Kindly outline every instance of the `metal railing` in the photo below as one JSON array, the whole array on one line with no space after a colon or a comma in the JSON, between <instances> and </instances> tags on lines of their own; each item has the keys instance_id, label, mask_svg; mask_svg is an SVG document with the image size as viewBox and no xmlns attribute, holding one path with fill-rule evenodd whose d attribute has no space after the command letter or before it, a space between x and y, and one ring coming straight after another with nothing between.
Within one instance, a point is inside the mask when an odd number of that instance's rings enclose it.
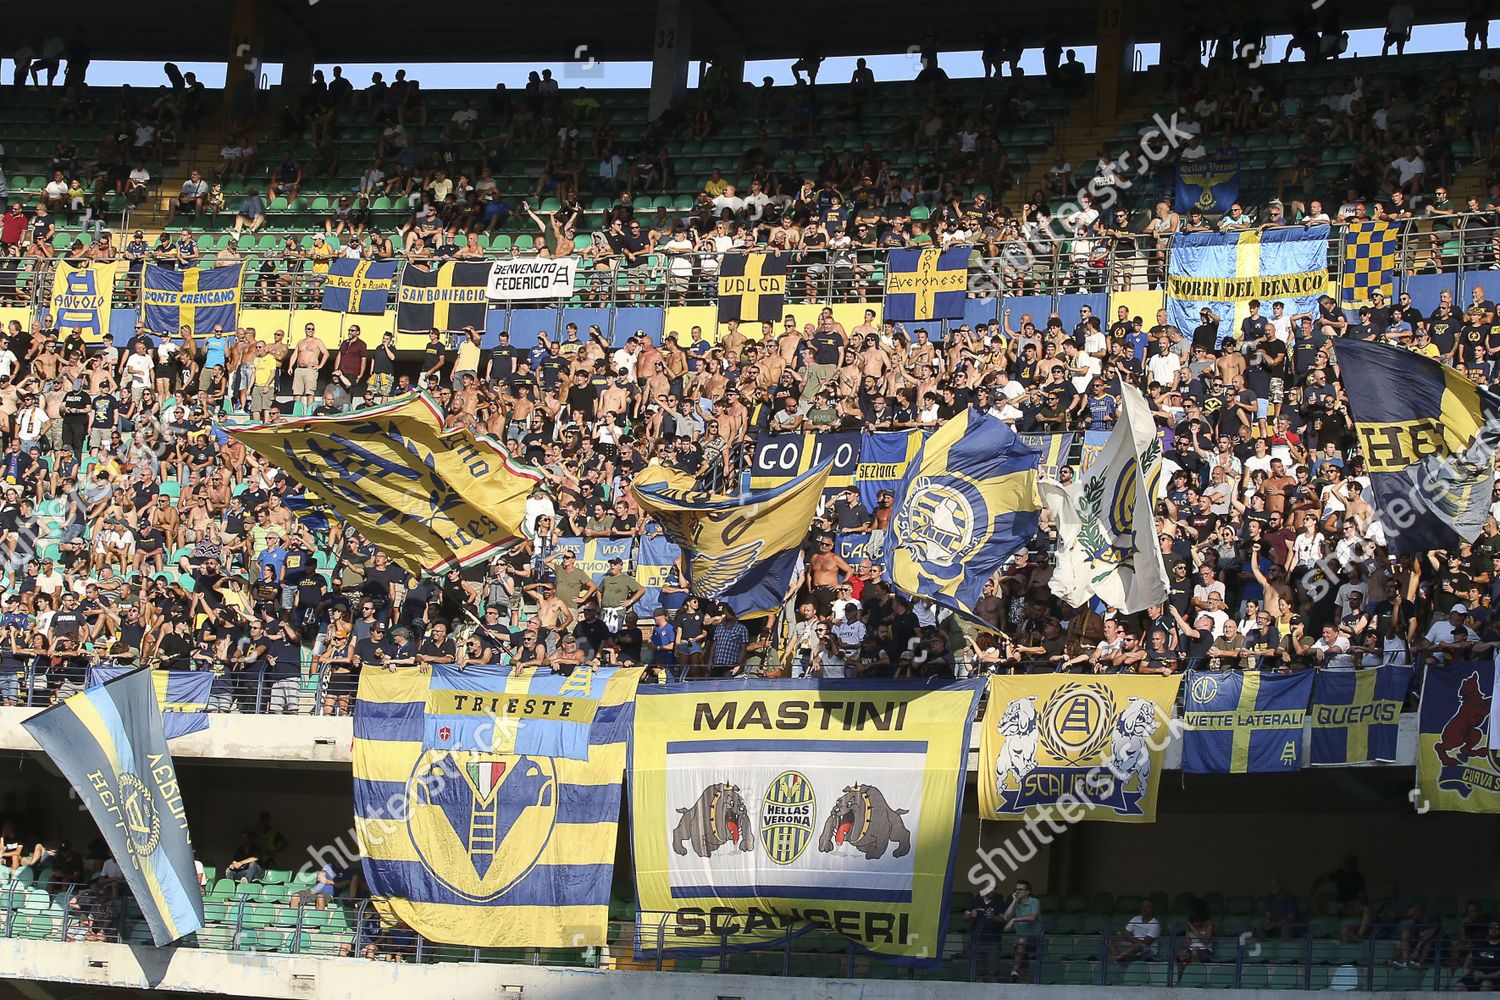
<instances>
[{"instance_id":1,"label":"metal railing","mask_svg":"<svg viewBox=\"0 0 1500 1000\"><path fill-rule=\"evenodd\" d=\"M1018 294L1103 293L1163 288L1173 242L1142 235L1106 235L1084 238L1047 238L1027 241L1013 234L983 240L972 247L968 294L975 299ZM609 253L581 252L573 295L559 304L582 306L640 306L711 305L717 302L717 277L722 255L699 252L676 254L656 252L634 263ZM1480 225L1491 217L1483 213L1403 221L1397 269L1401 275L1487 273L1500 261L1500 228ZM884 295L887 250L854 247L847 250L798 250L789 252L785 293L788 304L880 302ZM317 308L325 278L305 250L290 254L283 250L247 250L237 255L246 265L242 305L249 308ZM40 317L50 295L57 258L0 257L0 305L28 306ZM119 274L111 292L115 307L137 306L140 295L140 273L126 270ZM1334 226L1329 242L1329 274L1336 281L1342 270L1342 227ZM486 251L483 260L513 255ZM214 250L203 253L204 265L212 261Z\"/></svg>"},{"instance_id":2,"label":"metal railing","mask_svg":"<svg viewBox=\"0 0 1500 1000\"><path fill-rule=\"evenodd\" d=\"M1435 991L1453 987L1475 942L1453 933L1443 923L1375 922L1363 927L1358 917L1316 917L1271 936L1252 918L1222 917L1212 936L1162 920L1163 934L1134 958L1121 958L1126 913L1061 914L1043 919L1038 934L1025 938L984 930L950 928L943 952L919 967L899 966L857 949L851 940L810 926L758 949L745 950L731 930L688 940L672 935L670 913L636 912L633 920L618 916L634 909L628 902L613 901L605 946L584 948L491 948L436 944L404 926L383 924L369 899L318 895L305 879L290 885L218 881L205 896L206 926L178 946L211 950L414 963L522 964L561 967L861 979L901 979L970 982L1024 982L1045 985L1183 987L1310 990ZM151 940L138 907L122 884L35 884L25 868L4 884L1 929L6 939L144 944ZM961 910L953 910L949 921L966 926Z\"/></svg>"}]
</instances>

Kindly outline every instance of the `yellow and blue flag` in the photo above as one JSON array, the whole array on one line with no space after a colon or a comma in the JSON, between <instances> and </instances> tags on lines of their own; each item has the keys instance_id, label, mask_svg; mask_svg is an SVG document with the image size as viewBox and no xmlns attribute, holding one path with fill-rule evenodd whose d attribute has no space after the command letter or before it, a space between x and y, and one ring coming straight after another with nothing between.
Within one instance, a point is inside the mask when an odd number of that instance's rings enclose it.
<instances>
[{"instance_id":1,"label":"yellow and blue flag","mask_svg":"<svg viewBox=\"0 0 1500 1000\"><path fill-rule=\"evenodd\" d=\"M485 330L488 305L487 291L492 264L460 261L447 261L430 266L409 263L403 267L397 299L396 331L425 333L432 329L447 333L461 332L467 325L481 331Z\"/></svg>"},{"instance_id":2,"label":"yellow and blue flag","mask_svg":"<svg viewBox=\"0 0 1500 1000\"><path fill-rule=\"evenodd\" d=\"M1239 159L1237 153L1229 155L1212 155L1194 159L1181 159L1176 170L1175 208L1179 212L1186 212L1196 207L1209 214L1220 214L1230 211L1234 202L1239 199Z\"/></svg>"},{"instance_id":3,"label":"yellow and blue flag","mask_svg":"<svg viewBox=\"0 0 1500 1000\"><path fill-rule=\"evenodd\" d=\"M973 612L985 585L1011 555L1030 542L1038 530L1040 505L1036 481L1040 452L1024 443L1005 423L992 416L967 410L947 421L925 441L895 493L894 511L883 553L886 578L905 594L930 598L984 629L994 628Z\"/></svg>"},{"instance_id":4,"label":"yellow and blue flag","mask_svg":"<svg viewBox=\"0 0 1500 1000\"><path fill-rule=\"evenodd\" d=\"M1309 763L1313 765L1344 765L1395 761L1402 706L1412 685L1414 667L1400 665L1385 665L1377 668L1354 671L1319 671L1313 693Z\"/></svg>"},{"instance_id":5,"label":"yellow and blue flag","mask_svg":"<svg viewBox=\"0 0 1500 1000\"><path fill-rule=\"evenodd\" d=\"M609 743L628 739L628 732L597 728L617 726L624 707L632 700L642 671L632 668L580 668L567 675L524 673L511 667L482 671L449 665L434 665L426 707L424 743L428 748L553 757L587 760L591 741Z\"/></svg>"},{"instance_id":6,"label":"yellow and blue flag","mask_svg":"<svg viewBox=\"0 0 1500 1000\"><path fill-rule=\"evenodd\" d=\"M1495 693L1495 666L1490 660L1453 664L1430 663L1426 666L1419 705L1419 731L1417 753L1417 782L1421 800L1415 805L1437 810L1482 813L1500 813L1500 754L1495 733L1490 727L1491 704Z\"/></svg>"},{"instance_id":7,"label":"yellow and blue flag","mask_svg":"<svg viewBox=\"0 0 1500 1000\"><path fill-rule=\"evenodd\" d=\"M1342 305L1355 308L1372 304L1371 293L1380 291L1388 301L1394 301L1394 280L1398 264L1398 227L1389 221L1369 221L1351 223L1345 228L1341 274Z\"/></svg>"},{"instance_id":8,"label":"yellow and blue flag","mask_svg":"<svg viewBox=\"0 0 1500 1000\"><path fill-rule=\"evenodd\" d=\"M1477 539L1489 514L1494 477L1493 457L1500 430L1500 397L1481 387L1452 368L1412 352L1379 342L1340 338L1333 344L1341 379L1391 554L1408 554L1455 548L1462 542Z\"/></svg>"},{"instance_id":9,"label":"yellow and blue flag","mask_svg":"<svg viewBox=\"0 0 1500 1000\"><path fill-rule=\"evenodd\" d=\"M557 552L565 550L574 552L575 558L575 568L589 574L596 584L607 574L611 559L617 558L628 565L632 560L633 539L629 538L588 538L565 536L558 539Z\"/></svg>"},{"instance_id":10,"label":"yellow and blue flag","mask_svg":"<svg viewBox=\"0 0 1500 1000\"><path fill-rule=\"evenodd\" d=\"M80 330L86 343L100 343L109 337L113 290L116 278L124 266L123 262L95 262L85 267L77 267L63 259L56 263L51 293L48 302L50 327L61 331Z\"/></svg>"},{"instance_id":11,"label":"yellow and blue flag","mask_svg":"<svg viewBox=\"0 0 1500 1000\"><path fill-rule=\"evenodd\" d=\"M1248 302L1258 299L1265 307L1262 314L1269 315L1271 302L1283 301L1287 314L1316 313L1317 299L1329 290L1328 255L1329 229L1326 225L1224 233L1178 233L1174 238L1168 266L1166 301L1170 322L1186 333L1201 325L1200 311L1206 307L1219 317L1219 337L1240 336L1240 321L1249 315Z\"/></svg>"},{"instance_id":12,"label":"yellow and blue flag","mask_svg":"<svg viewBox=\"0 0 1500 1000\"><path fill-rule=\"evenodd\" d=\"M1103 676L1084 678L1066 674L991 677L980 745L980 819L1025 821L1059 808L1077 813L1083 819L1122 822L1154 822L1165 748L1171 738L1170 724L1182 678L1178 676Z\"/></svg>"},{"instance_id":13,"label":"yellow and blue flag","mask_svg":"<svg viewBox=\"0 0 1500 1000\"><path fill-rule=\"evenodd\" d=\"M634 863L642 921L637 950L644 956L774 947L814 927L844 935L862 948L903 964L931 964L942 960L972 722L982 688L978 679L934 687L912 682L782 680L773 682L713 681L642 688L637 699L629 778Z\"/></svg>"},{"instance_id":14,"label":"yellow and blue flag","mask_svg":"<svg viewBox=\"0 0 1500 1000\"><path fill-rule=\"evenodd\" d=\"M641 509L654 519L668 538L680 547L685 555L689 589L693 594L721 602L738 618L764 617L782 607L801 554L801 547L818 507L832 463L827 461L778 487L729 497L693 492L687 477L649 468L632 482L632 493Z\"/></svg>"},{"instance_id":15,"label":"yellow and blue flag","mask_svg":"<svg viewBox=\"0 0 1500 1000\"><path fill-rule=\"evenodd\" d=\"M1039 472L1044 479L1059 480L1061 470L1071 464L1073 446L1077 437L1075 433L1022 433L1018 435L1024 443L1040 451ZM1094 448L1095 456L1103 448L1101 443ZM1107 440L1108 434L1103 432L1103 437Z\"/></svg>"},{"instance_id":16,"label":"yellow and blue flag","mask_svg":"<svg viewBox=\"0 0 1500 1000\"><path fill-rule=\"evenodd\" d=\"M1189 728L1184 737L1182 770L1191 773L1275 773L1299 770L1303 763L1304 727L1315 674L1312 670L1283 675L1253 671L1204 671L1188 673L1183 718Z\"/></svg>"},{"instance_id":17,"label":"yellow and blue flag","mask_svg":"<svg viewBox=\"0 0 1500 1000\"><path fill-rule=\"evenodd\" d=\"M90 688L21 722L60 770L95 820L139 905L158 948L199 930L204 923L203 904L181 792L165 737L150 670L140 669Z\"/></svg>"},{"instance_id":18,"label":"yellow and blue flag","mask_svg":"<svg viewBox=\"0 0 1500 1000\"><path fill-rule=\"evenodd\" d=\"M885 320L890 322L924 320L963 319L968 287L968 265L971 246L961 245L942 249L934 247L892 250L889 255L883 313Z\"/></svg>"},{"instance_id":19,"label":"yellow and blue flag","mask_svg":"<svg viewBox=\"0 0 1500 1000\"><path fill-rule=\"evenodd\" d=\"M206 671L182 671L152 670L150 676L155 685L157 701L161 708L164 736L167 741L209 728L208 711L215 675ZM91 687L102 684L131 672L132 667L94 666L87 671L87 684Z\"/></svg>"},{"instance_id":20,"label":"yellow and blue flag","mask_svg":"<svg viewBox=\"0 0 1500 1000\"><path fill-rule=\"evenodd\" d=\"M394 283L396 261L367 261L341 258L331 263L322 291L321 309L325 311L364 314L383 314L386 310Z\"/></svg>"},{"instance_id":21,"label":"yellow and blue flag","mask_svg":"<svg viewBox=\"0 0 1500 1000\"><path fill-rule=\"evenodd\" d=\"M465 431L443 432L441 411L426 394L414 394L385 404L333 415L266 425L255 424L229 428L230 433L277 466L305 490L311 490L400 565L414 572L439 572L488 560L521 539L526 501L542 478L539 472L513 462L497 441Z\"/></svg>"},{"instance_id":22,"label":"yellow and blue flag","mask_svg":"<svg viewBox=\"0 0 1500 1000\"><path fill-rule=\"evenodd\" d=\"M142 320L149 332L174 335L184 324L196 332L206 332L216 323L226 331L236 330L242 290L243 263L231 265L177 270L148 264L144 267Z\"/></svg>"},{"instance_id":23,"label":"yellow and blue flag","mask_svg":"<svg viewBox=\"0 0 1500 1000\"><path fill-rule=\"evenodd\" d=\"M566 698L529 691L541 679L515 676L507 667L472 666L446 679L412 670L362 672L354 717L353 761L355 825L372 902L386 920L400 920L431 941L477 947L588 947L605 945L619 821L621 785L634 702L633 671L620 671L585 690L582 679ZM541 719L543 697L554 707L591 703L589 723ZM519 745L497 741L466 722L501 724ZM580 738L587 749L586 759L540 751L580 752ZM481 712L471 712L468 698L479 698ZM492 699L504 714L489 713ZM510 698L521 699L510 712Z\"/></svg>"},{"instance_id":24,"label":"yellow and blue flag","mask_svg":"<svg viewBox=\"0 0 1500 1000\"><path fill-rule=\"evenodd\" d=\"M921 448L925 435L919 430L866 433L860 436L858 464L852 481L859 492L861 501L871 512L875 509L881 490L895 491Z\"/></svg>"},{"instance_id":25,"label":"yellow and blue flag","mask_svg":"<svg viewBox=\"0 0 1500 1000\"><path fill-rule=\"evenodd\" d=\"M732 319L748 322L776 322L781 319L785 298L788 255L778 252L752 252L748 253L727 253L722 256L718 277L717 300L717 320L722 324Z\"/></svg>"}]
</instances>

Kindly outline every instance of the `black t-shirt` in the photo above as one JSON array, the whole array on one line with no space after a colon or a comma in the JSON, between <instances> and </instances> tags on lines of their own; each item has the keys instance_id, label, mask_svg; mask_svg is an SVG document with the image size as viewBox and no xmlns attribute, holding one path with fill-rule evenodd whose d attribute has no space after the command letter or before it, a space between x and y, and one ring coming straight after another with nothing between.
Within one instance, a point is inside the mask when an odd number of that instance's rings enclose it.
<instances>
[{"instance_id":1,"label":"black t-shirt","mask_svg":"<svg viewBox=\"0 0 1500 1000\"><path fill-rule=\"evenodd\" d=\"M451 662L456 659L456 646L451 638L445 638L442 643L436 643L430 638L423 641L418 649L418 655L437 657L442 660Z\"/></svg>"},{"instance_id":2,"label":"black t-shirt","mask_svg":"<svg viewBox=\"0 0 1500 1000\"><path fill-rule=\"evenodd\" d=\"M85 425L90 420L91 397L84 389L76 388L66 393L63 398L63 419L65 424L74 426ZM82 412L68 412L72 410L81 410Z\"/></svg>"},{"instance_id":3,"label":"black t-shirt","mask_svg":"<svg viewBox=\"0 0 1500 1000\"><path fill-rule=\"evenodd\" d=\"M113 429L116 425L116 418L119 408L119 404L115 397L106 393L93 398L90 405L92 410L91 427L95 429Z\"/></svg>"},{"instance_id":4,"label":"black t-shirt","mask_svg":"<svg viewBox=\"0 0 1500 1000\"><path fill-rule=\"evenodd\" d=\"M597 392L592 384L577 385L575 384L567 390L567 401L570 409L587 420L591 420L594 415L597 398Z\"/></svg>"},{"instance_id":5,"label":"black t-shirt","mask_svg":"<svg viewBox=\"0 0 1500 1000\"><path fill-rule=\"evenodd\" d=\"M1216 349L1219 331L1219 325L1215 322L1206 322L1195 328L1192 337L1192 346L1194 350L1201 348L1212 353Z\"/></svg>"}]
</instances>

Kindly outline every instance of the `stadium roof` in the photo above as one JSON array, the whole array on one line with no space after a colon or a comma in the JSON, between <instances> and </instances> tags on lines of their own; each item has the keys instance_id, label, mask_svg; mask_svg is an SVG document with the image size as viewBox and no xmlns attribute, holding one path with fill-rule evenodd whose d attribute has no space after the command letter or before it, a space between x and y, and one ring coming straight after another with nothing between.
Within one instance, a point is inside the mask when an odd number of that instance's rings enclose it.
<instances>
[{"instance_id":1,"label":"stadium roof","mask_svg":"<svg viewBox=\"0 0 1500 1000\"><path fill-rule=\"evenodd\" d=\"M256 3L263 33L261 60L278 62L288 48L312 46L317 62L388 63L446 61L563 63L582 45L601 61L651 60L655 23L655 5L582 0L574 3L486 3L440 8L429 17L402 0L240 0ZM711 6L741 40L747 59L794 58L812 37L820 38L824 55L899 53L931 36L940 50L974 50L982 33L995 29L1017 30L1030 48L1055 35L1066 44L1092 45L1097 34L1097 0L1060 0L1047 4L960 0L946 0L938 18L902 22L917 9L887 0L766 0L747 6L681 0L692 9ZM227 51L233 0L137 0L126 8L99 0L77 0L60 23L66 39L83 32L94 59L220 60ZM1186 12L1197 8L1200 22L1212 28L1222 22L1219 10L1204 2L1163 3L1126 0L1137 39L1150 42L1175 33ZM57 10L44 4L7 5L5 54L26 40L35 46L58 22ZM1296 10L1310 0L1266 0L1233 15L1235 26L1253 10L1270 34L1286 34ZM1463 21L1466 0L1429 0L1416 6L1419 23ZM1382 26L1387 4L1343 3L1345 29ZM707 53L703 34L695 38L694 57Z\"/></svg>"}]
</instances>

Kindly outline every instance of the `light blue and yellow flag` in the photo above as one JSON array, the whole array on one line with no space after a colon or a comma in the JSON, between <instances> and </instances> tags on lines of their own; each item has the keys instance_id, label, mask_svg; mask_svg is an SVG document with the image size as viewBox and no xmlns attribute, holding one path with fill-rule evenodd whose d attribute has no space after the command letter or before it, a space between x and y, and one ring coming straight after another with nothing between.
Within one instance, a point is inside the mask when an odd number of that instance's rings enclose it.
<instances>
[{"instance_id":1,"label":"light blue and yellow flag","mask_svg":"<svg viewBox=\"0 0 1500 1000\"><path fill-rule=\"evenodd\" d=\"M905 964L936 963L943 952L972 719L981 689L978 679L936 687L911 682L782 680L773 682L707 682L642 688L638 695L630 767L632 844L642 924L637 946L642 955L699 953L776 946L813 927L845 935L866 950Z\"/></svg>"},{"instance_id":2,"label":"light blue and yellow flag","mask_svg":"<svg viewBox=\"0 0 1500 1000\"><path fill-rule=\"evenodd\" d=\"M1395 301L1394 280L1398 265L1398 227L1391 222L1371 220L1347 224L1344 232L1343 261L1340 278L1343 306L1353 308L1370 305L1372 292L1381 292L1389 303Z\"/></svg>"},{"instance_id":3,"label":"light blue and yellow flag","mask_svg":"<svg viewBox=\"0 0 1500 1000\"><path fill-rule=\"evenodd\" d=\"M620 808L621 783L633 708L634 683L620 670L599 686L596 700L573 693L571 705L593 701L590 722L547 724L536 705L509 711L510 686L535 679L514 677L506 667L471 666L442 688L438 673L375 670L362 673L354 718L353 759L355 826L372 901L384 919L402 921L431 941L475 947L588 947L605 945ZM587 758L502 751L476 731L429 718L435 705L458 717L472 716L467 700L459 709L458 694L482 699L480 716L489 714L489 699L505 699L496 718L517 722L530 714L522 746L572 751L581 727L586 729Z\"/></svg>"},{"instance_id":4,"label":"light blue and yellow flag","mask_svg":"<svg viewBox=\"0 0 1500 1000\"><path fill-rule=\"evenodd\" d=\"M1377 668L1354 671L1319 671L1312 700L1309 763L1313 765L1345 765L1395 761L1402 708L1413 681L1414 667L1399 665L1385 665Z\"/></svg>"},{"instance_id":5,"label":"light blue and yellow flag","mask_svg":"<svg viewBox=\"0 0 1500 1000\"><path fill-rule=\"evenodd\" d=\"M1476 540L1488 518L1494 481L1493 458L1500 431L1500 398L1446 365L1404 349L1374 341L1339 338L1333 343L1340 375L1390 553L1409 554L1457 548L1460 542Z\"/></svg>"},{"instance_id":6,"label":"light blue and yellow flag","mask_svg":"<svg viewBox=\"0 0 1500 1000\"><path fill-rule=\"evenodd\" d=\"M633 700L641 671L637 668L578 668L568 675L527 673L509 666L494 670L434 664L426 706L424 743L428 748L570 758L587 761L591 742L611 743L628 739L628 732L595 731L595 726L618 726L621 706Z\"/></svg>"},{"instance_id":7,"label":"light blue and yellow flag","mask_svg":"<svg viewBox=\"0 0 1500 1000\"><path fill-rule=\"evenodd\" d=\"M229 428L229 432L332 507L400 565L413 572L435 572L485 561L520 540L527 499L541 479L539 471L514 463L496 441L464 431L444 433L439 407L423 393L338 415Z\"/></svg>"},{"instance_id":8,"label":"light blue and yellow flag","mask_svg":"<svg viewBox=\"0 0 1500 1000\"><path fill-rule=\"evenodd\" d=\"M1187 334L1203 323L1199 312L1206 307L1219 317L1219 337L1240 337L1240 322L1249 315L1248 302L1258 300L1263 304L1262 315L1270 316L1272 302L1283 301L1287 314L1316 313L1317 299L1329 291L1328 256L1329 228L1325 225L1225 233L1181 233L1174 237L1169 261L1166 305L1171 323Z\"/></svg>"},{"instance_id":9,"label":"light blue and yellow flag","mask_svg":"<svg viewBox=\"0 0 1500 1000\"><path fill-rule=\"evenodd\" d=\"M160 334L176 334L181 326L186 325L196 333L209 331L216 323L229 333L236 329L242 289L243 263L232 265L178 270L147 264L144 269L143 292L143 321L148 331Z\"/></svg>"},{"instance_id":10,"label":"light blue and yellow flag","mask_svg":"<svg viewBox=\"0 0 1500 1000\"><path fill-rule=\"evenodd\" d=\"M572 551L575 556L575 568L590 574L595 583L599 583L608 572L611 559L617 558L627 565L633 561L633 538L588 538L565 536L558 539L557 551Z\"/></svg>"},{"instance_id":11,"label":"light blue and yellow flag","mask_svg":"<svg viewBox=\"0 0 1500 1000\"><path fill-rule=\"evenodd\" d=\"M21 723L57 766L96 822L140 907L156 946L162 947L202 928L204 916L188 824L172 759L167 748L150 670L141 669L85 690Z\"/></svg>"},{"instance_id":12,"label":"light blue and yellow flag","mask_svg":"<svg viewBox=\"0 0 1500 1000\"><path fill-rule=\"evenodd\" d=\"M208 671L158 670L150 671L162 715L164 736L168 741L209 728L208 710L215 675ZM87 684L92 687L129 673L134 668L109 666L90 667L87 673Z\"/></svg>"},{"instance_id":13,"label":"light blue and yellow flag","mask_svg":"<svg viewBox=\"0 0 1500 1000\"><path fill-rule=\"evenodd\" d=\"M48 300L49 320L45 325L60 331L80 330L86 343L99 343L109 337L113 287L116 278L124 266L123 262L95 262L86 267L76 267L63 260L56 263L51 293Z\"/></svg>"},{"instance_id":14,"label":"light blue and yellow flag","mask_svg":"<svg viewBox=\"0 0 1500 1000\"><path fill-rule=\"evenodd\" d=\"M728 497L693 492L688 477L655 468L644 471L633 481L632 492L639 506L660 525L664 534L681 548L686 560L689 590L696 595L722 602L739 618L764 617L783 605L801 554L801 547L821 498L832 463L827 461L779 487Z\"/></svg>"},{"instance_id":15,"label":"light blue and yellow flag","mask_svg":"<svg viewBox=\"0 0 1500 1000\"><path fill-rule=\"evenodd\" d=\"M882 557L887 579L907 595L928 597L985 629L994 627L973 612L987 581L1038 532L1040 502L1036 485L1040 452L1024 443L1005 423L992 416L966 410L946 422L926 440L895 494L894 512Z\"/></svg>"},{"instance_id":16,"label":"light blue and yellow flag","mask_svg":"<svg viewBox=\"0 0 1500 1000\"><path fill-rule=\"evenodd\" d=\"M1067 821L1154 822L1163 753L1172 736L1170 728L1181 676L1101 676L1085 678L1064 674L991 677L980 745L980 818L1023 820L1057 815Z\"/></svg>"},{"instance_id":17,"label":"light blue and yellow flag","mask_svg":"<svg viewBox=\"0 0 1500 1000\"><path fill-rule=\"evenodd\" d=\"M1420 801L1415 803L1419 811L1434 810L1479 813L1500 813L1500 750L1490 720L1496 670L1491 660L1452 664L1429 663L1425 668L1419 707L1419 730L1416 767Z\"/></svg>"},{"instance_id":18,"label":"light blue and yellow flag","mask_svg":"<svg viewBox=\"0 0 1500 1000\"><path fill-rule=\"evenodd\" d=\"M1062 469L1071 465L1073 445L1077 437L1075 433L1022 433L1018 435L1027 445L1040 450L1039 473L1045 479L1058 480ZM1095 448L1095 453L1102 449L1101 445Z\"/></svg>"},{"instance_id":19,"label":"light blue and yellow flag","mask_svg":"<svg viewBox=\"0 0 1500 1000\"><path fill-rule=\"evenodd\" d=\"M1191 773L1278 773L1299 770L1303 762L1304 727L1315 673L1310 670L1286 675L1248 671L1191 671L1187 676L1183 717L1188 729L1184 737L1182 770Z\"/></svg>"}]
</instances>

